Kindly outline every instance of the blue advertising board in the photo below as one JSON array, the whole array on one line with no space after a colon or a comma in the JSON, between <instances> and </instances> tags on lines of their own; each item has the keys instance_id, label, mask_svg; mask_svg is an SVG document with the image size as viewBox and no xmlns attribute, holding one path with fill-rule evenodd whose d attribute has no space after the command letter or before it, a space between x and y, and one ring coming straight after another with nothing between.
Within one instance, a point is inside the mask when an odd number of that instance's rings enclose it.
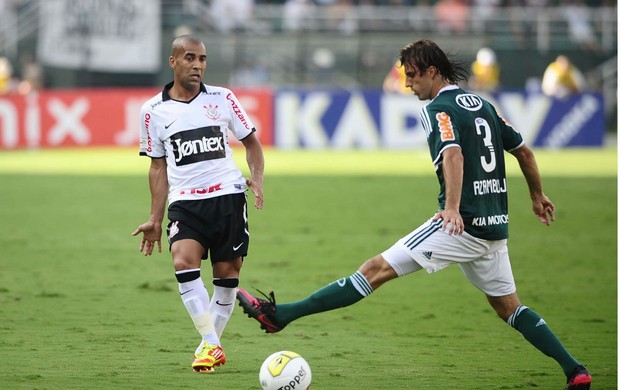
<instances>
[{"instance_id":1,"label":"blue advertising board","mask_svg":"<svg viewBox=\"0 0 620 390\"><path fill-rule=\"evenodd\" d=\"M418 101L417 97L383 93L377 90L292 90L276 90L274 98L274 145L279 148L338 149L373 149L377 148L396 149L426 147L426 138L418 117L420 110L427 102ZM521 132L526 142L533 147L557 148L590 146L603 146L605 129L603 99L600 93L585 93L576 95L564 100L553 99L541 94L510 91L481 96L490 101L502 116Z\"/></svg>"}]
</instances>

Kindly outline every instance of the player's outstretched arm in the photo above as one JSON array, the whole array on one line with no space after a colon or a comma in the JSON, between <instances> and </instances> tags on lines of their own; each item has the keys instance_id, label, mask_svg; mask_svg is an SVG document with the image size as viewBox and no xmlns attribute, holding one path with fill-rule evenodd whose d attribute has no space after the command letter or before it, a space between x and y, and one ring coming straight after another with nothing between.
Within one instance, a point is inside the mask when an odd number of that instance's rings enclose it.
<instances>
[{"instance_id":1,"label":"player's outstretched arm","mask_svg":"<svg viewBox=\"0 0 620 390\"><path fill-rule=\"evenodd\" d=\"M139 249L146 256L151 255L156 245L161 254L162 219L164 215L168 189L167 170L166 160L162 158L160 159L151 159L151 163L149 171L149 183L151 195L151 214L148 221L138 226L132 234L134 236L143 233Z\"/></svg>"},{"instance_id":2,"label":"player's outstretched arm","mask_svg":"<svg viewBox=\"0 0 620 390\"><path fill-rule=\"evenodd\" d=\"M539 221L547 225L555 220L555 206L548 197L544 194L543 189L542 182L534 154L530 148L524 145L510 152L518 159L521 170L527 182L532 203L532 209Z\"/></svg>"},{"instance_id":3,"label":"player's outstretched arm","mask_svg":"<svg viewBox=\"0 0 620 390\"><path fill-rule=\"evenodd\" d=\"M255 200L254 204L257 209L262 209L264 204L263 185L264 161L262 146L254 132L241 141L246 149L246 160L251 174L250 178L246 179L246 183L255 196Z\"/></svg>"}]
</instances>

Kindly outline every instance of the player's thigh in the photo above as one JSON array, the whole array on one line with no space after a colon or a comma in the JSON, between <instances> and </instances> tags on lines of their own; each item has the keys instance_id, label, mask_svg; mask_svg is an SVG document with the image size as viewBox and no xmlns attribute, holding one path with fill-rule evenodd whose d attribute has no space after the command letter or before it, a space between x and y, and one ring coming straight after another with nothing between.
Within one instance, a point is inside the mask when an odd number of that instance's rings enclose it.
<instances>
[{"instance_id":1,"label":"player's thigh","mask_svg":"<svg viewBox=\"0 0 620 390\"><path fill-rule=\"evenodd\" d=\"M474 285L490 297L498 297L507 296L516 292L516 288L509 258L507 246L504 239L500 242L496 242L497 249L472 261L460 264L461 269L470 281Z\"/></svg>"},{"instance_id":2,"label":"player's thigh","mask_svg":"<svg viewBox=\"0 0 620 390\"><path fill-rule=\"evenodd\" d=\"M197 241L192 239L182 239L174 241L171 245L171 252L172 254L174 267L176 271L191 269L200 268L202 258L205 251L204 247Z\"/></svg>"}]
</instances>

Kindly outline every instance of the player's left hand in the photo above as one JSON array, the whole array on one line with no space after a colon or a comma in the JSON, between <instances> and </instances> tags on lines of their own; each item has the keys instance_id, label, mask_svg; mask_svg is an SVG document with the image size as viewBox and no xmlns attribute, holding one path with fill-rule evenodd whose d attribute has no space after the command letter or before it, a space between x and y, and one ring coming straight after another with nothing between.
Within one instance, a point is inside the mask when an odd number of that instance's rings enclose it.
<instances>
[{"instance_id":1,"label":"player's left hand","mask_svg":"<svg viewBox=\"0 0 620 390\"><path fill-rule=\"evenodd\" d=\"M455 210L440 210L433 216L433 221L436 221L443 217L442 226L442 230L447 232L450 235L461 235L464 231L464 223L462 218L459 212Z\"/></svg>"},{"instance_id":2,"label":"player's left hand","mask_svg":"<svg viewBox=\"0 0 620 390\"><path fill-rule=\"evenodd\" d=\"M554 214L555 210L555 206L547 196L543 194L542 195L532 198L532 210L536 215L539 221L543 223L548 226L556 219Z\"/></svg>"},{"instance_id":3,"label":"player's left hand","mask_svg":"<svg viewBox=\"0 0 620 390\"><path fill-rule=\"evenodd\" d=\"M264 201L262 181L258 181L251 178L247 178L246 183L253 193L255 198L254 206L258 209L263 209Z\"/></svg>"}]
</instances>

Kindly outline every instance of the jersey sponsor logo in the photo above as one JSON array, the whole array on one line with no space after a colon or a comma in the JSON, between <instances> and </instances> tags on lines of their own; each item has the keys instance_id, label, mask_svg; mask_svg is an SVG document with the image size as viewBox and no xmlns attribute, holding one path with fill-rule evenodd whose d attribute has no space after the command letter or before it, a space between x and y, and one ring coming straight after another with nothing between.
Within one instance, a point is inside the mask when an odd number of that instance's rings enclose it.
<instances>
[{"instance_id":1,"label":"jersey sponsor logo","mask_svg":"<svg viewBox=\"0 0 620 390\"><path fill-rule=\"evenodd\" d=\"M237 116L246 129L250 130L250 128L246 118L245 117L242 112L241 109L237 103L233 98L231 93L229 93L226 97L226 99L230 101L233 111Z\"/></svg>"},{"instance_id":2,"label":"jersey sponsor logo","mask_svg":"<svg viewBox=\"0 0 620 390\"><path fill-rule=\"evenodd\" d=\"M174 156L174 160L177 166L181 166L203 161L222 158L226 157L223 134L218 126L209 126L196 129L188 130L177 133L170 137Z\"/></svg>"},{"instance_id":3,"label":"jersey sponsor logo","mask_svg":"<svg viewBox=\"0 0 620 390\"><path fill-rule=\"evenodd\" d=\"M210 193L221 190L222 188L222 183L218 183L218 184L203 188L190 189L186 190L182 190L178 193L181 195L192 194L205 194Z\"/></svg>"},{"instance_id":4,"label":"jersey sponsor logo","mask_svg":"<svg viewBox=\"0 0 620 390\"><path fill-rule=\"evenodd\" d=\"M508 214L501 214L499 215L495 215L483 217L473 217L471 225L474 226L484 226L497 225L508 224Z\"/></svg>"},{"instance_id":5,"label":"jersey sponsor logo","mask_svg":"<svg viewBox=\"0 0 620 390\"><path fill-rule=\"evenodd\" d=\"M151 117L149 113L146 113L144 119L144 124L146 132L147 132L146 149L147 152L152 152L152 141L149 129L150 121Z\"/></svg>"},{"instance_id":6,"label":"jersey sponsor logo","mask_svg":"<svg viewBox=\"0 0 620 390\"><path fill-rule=\"evenodd\" d=\"M436 119L437 119L442 141L446 141L455 140L454 130L452 125L450 116L446 112L441 112L436 114Z\"/></svg>"},{"instance_id":7,"label":"jersey sponsor logo","mask_svg":"<svg viewBox=\"0 0 620 390\"><path fill-rule=\"evenodd\" d=\"M206 110L206 116L211 119L214 120L215 120L219 119L221 115L220 114L218 110L218 106L217 105L214 107L210 104L207 106L203 106Z\"/></svg>"},{"instance_id":8,"label":"jersey sponsor logo","mask_svg":"<svg viewBox=\"0 0 620 390\"><path fill-rule=\"evenodd\" d=\"M482 100L479 96L472 94L458 94L455 99L457 104L461 107L469 111L479 111L482 107Z\"/></svg>"}]
</instances>

